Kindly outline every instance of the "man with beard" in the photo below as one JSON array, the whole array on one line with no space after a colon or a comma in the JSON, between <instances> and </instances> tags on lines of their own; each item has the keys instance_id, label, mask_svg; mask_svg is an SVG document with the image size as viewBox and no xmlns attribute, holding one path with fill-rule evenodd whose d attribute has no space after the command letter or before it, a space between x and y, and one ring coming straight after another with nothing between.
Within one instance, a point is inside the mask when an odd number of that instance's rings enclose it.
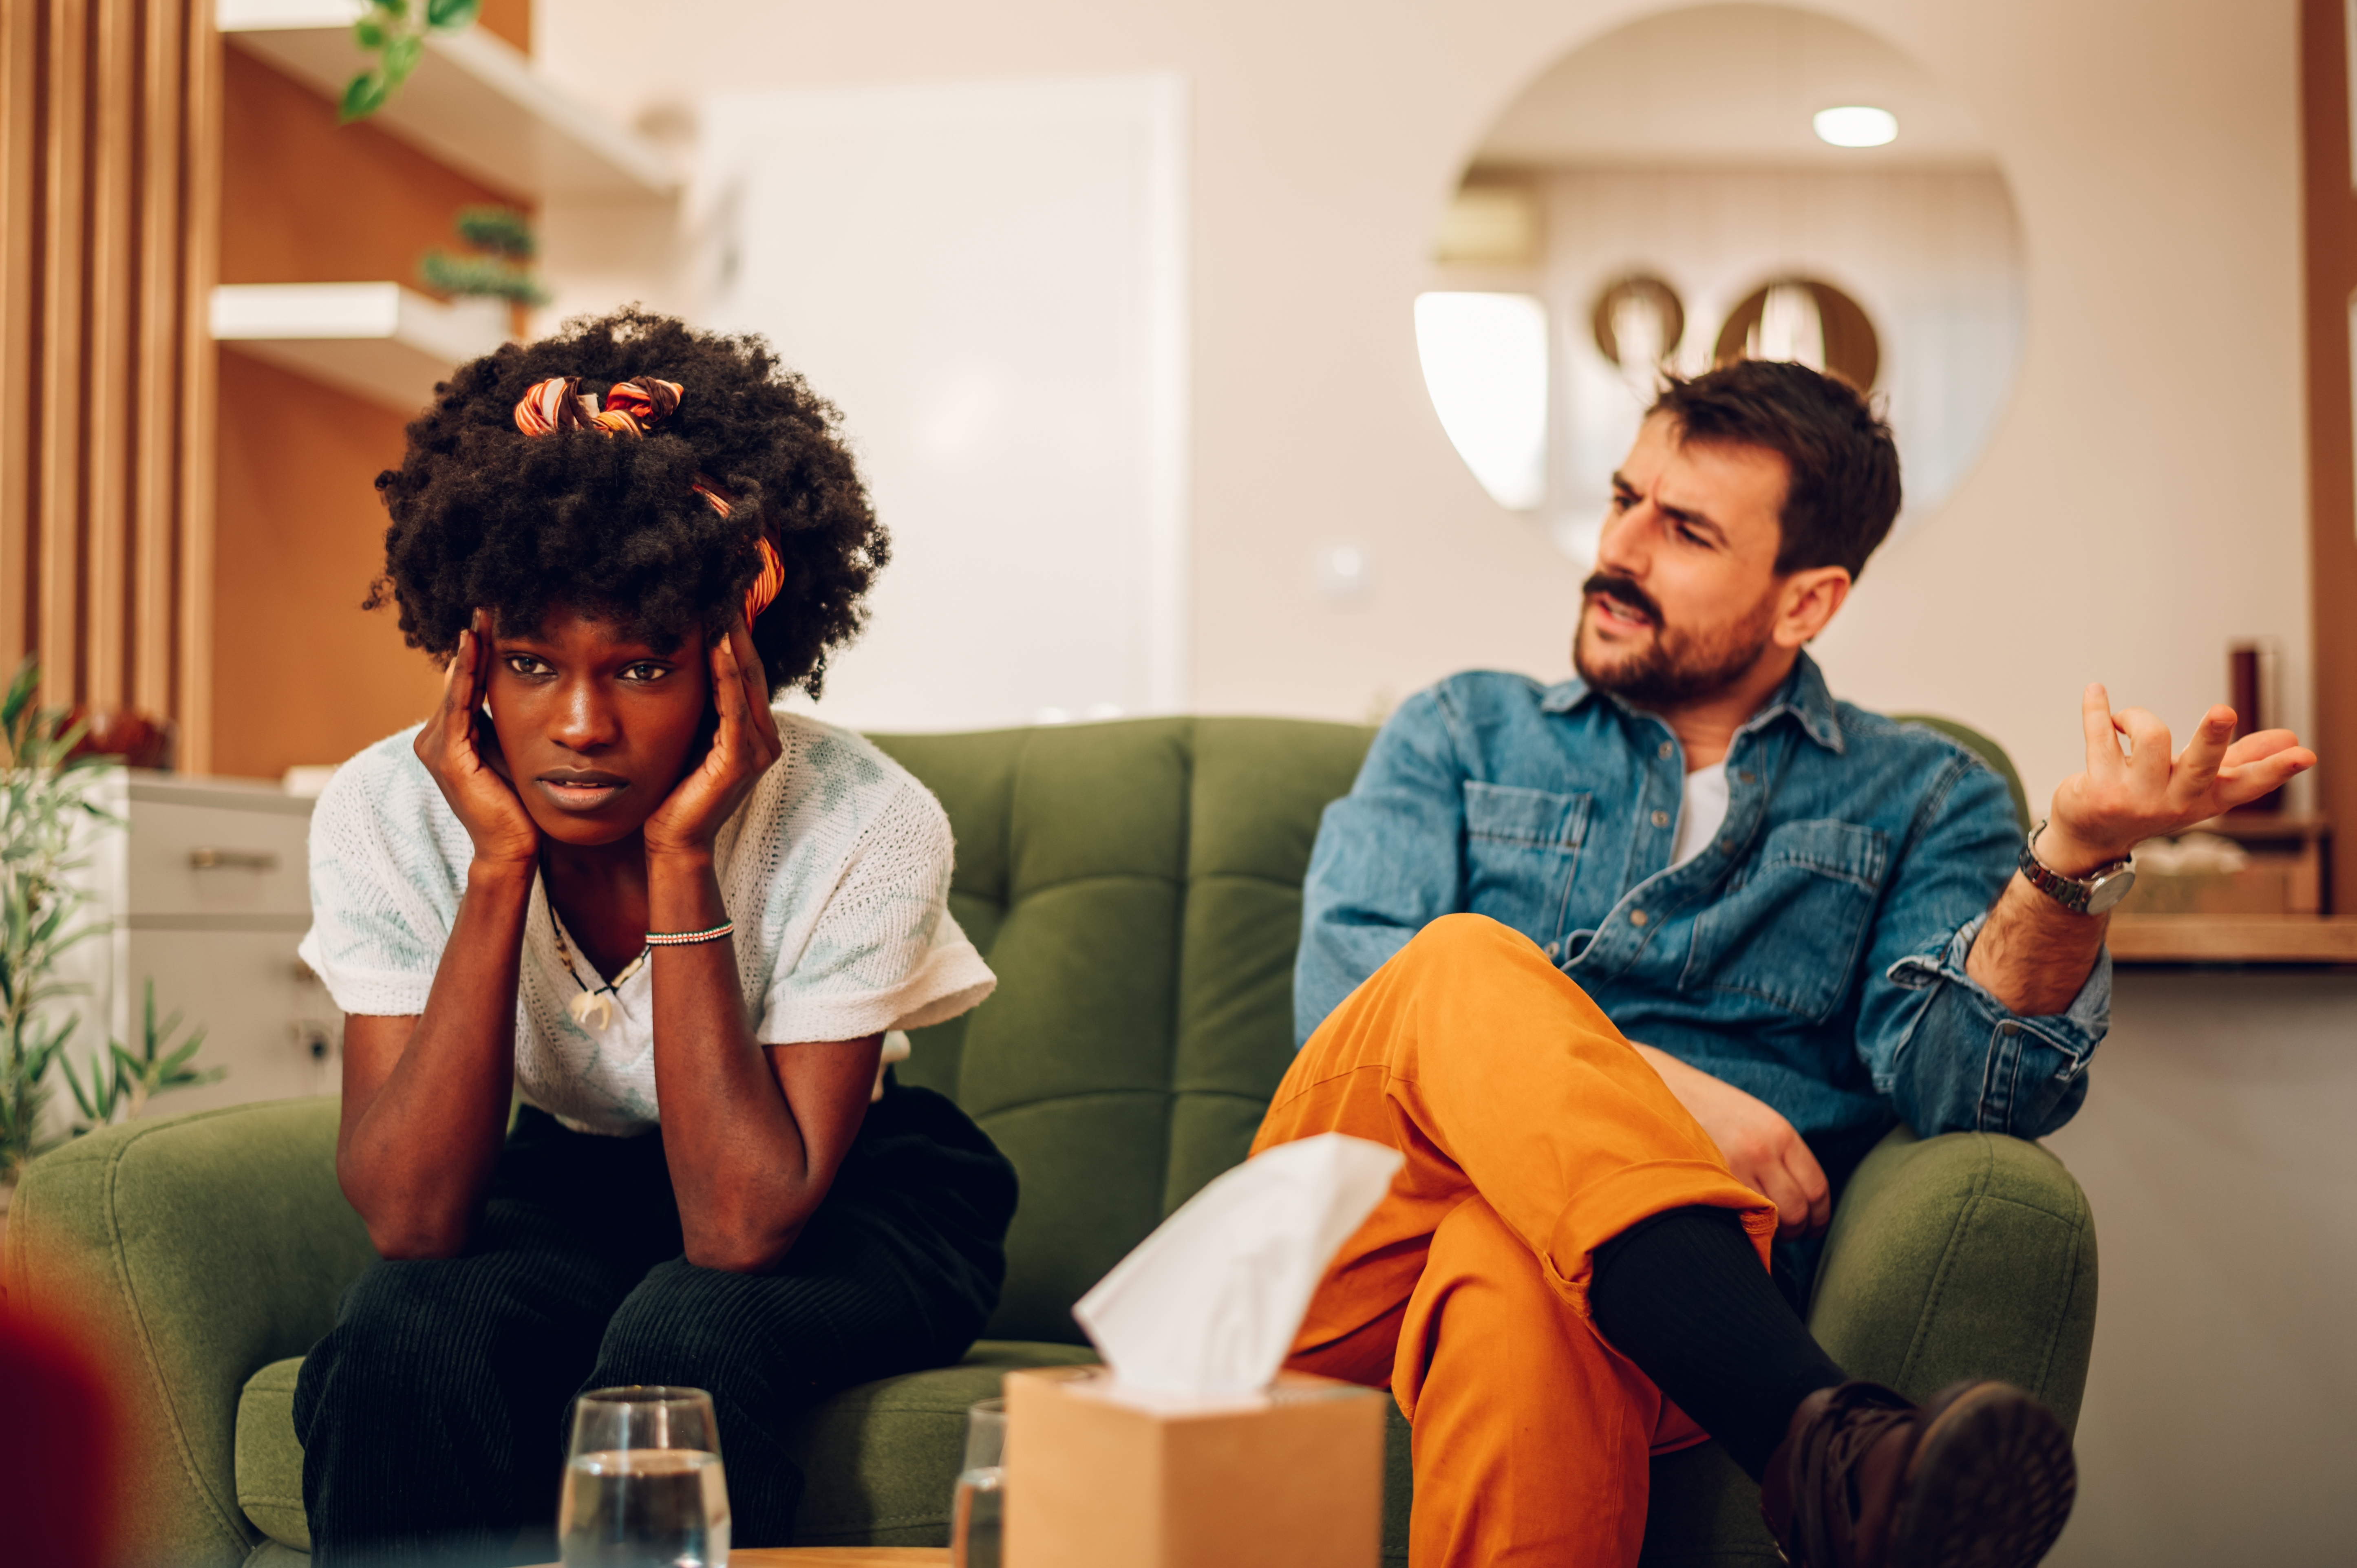
<instances>
[{"instance_id":1,"label":"man with beard","mask_svg":"<svg viewBox=\"0 0 2357 1568\"><path fill-rule=\"evenodd\" d=\"M1573 646L1578 679L1552 686L1494 671L1458 675L1408 701L1379 735L1351 793L1327 809L1308 875L1295 995L1302 1048L1265 1117L1255 1149L1331 1130L1384 1142L1407 1159L1385 1200L1329 1266L1295 1346L1294 1366L1392 1388L1415 1427L1414 1563L1633 1564L1643 1535L1650 1454L1714 1437L1762 1485L1762 1509L1789 1561L1805 1568L2015 1567L2040 1559L2063 1527L2074 1487L2068 1436L2028 1393L1994 1381L1957 1385L1922 1406L1846 1375L1810 1337L1795 1308L1840 1181L1890 1125L2042 1136L2078 1110L2109 1007L2104 913L2126 888L2129 850L2276 789L2316 759L2280 730L2231 742L2233 713L2212 707L2179 755L2156 717L2085 690L2086 770L2066 781L2025 843L2000 778L1961 745L1835 701L1804 646L1826 627L1900 509L1899 463L1889 430L1856 390L1798 365L1746 361L1668 385L1620 469Z\"/></svg>"}]
</instances>

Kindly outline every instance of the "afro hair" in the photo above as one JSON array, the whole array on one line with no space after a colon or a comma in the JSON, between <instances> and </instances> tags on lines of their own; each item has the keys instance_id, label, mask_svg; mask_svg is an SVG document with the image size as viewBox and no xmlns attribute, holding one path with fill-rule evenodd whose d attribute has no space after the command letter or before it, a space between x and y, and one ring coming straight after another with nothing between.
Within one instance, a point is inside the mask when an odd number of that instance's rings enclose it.
<instances>
[{"instance_id":1,"label":"afro hair","mask_svg":"<svg viewBox=\"0 0 2357 1568\"><path fill-rule=\"evenodd\" d=\"M619 622L659 647L672 647L691 627L715 637L726 628L760 567L758 537L765 531L785 569L779 596L750 628L773 693L797 686L819 695L829 653L854 639L866 619L865 594L888 558L888 542L838 430L839 415L756 336L712 334L635 307L567 321L555 336L527 345L511 344L461 367L407 430L404 461L375 480L389 514L384 572L366 603L395 602L407 643L446 661L479 606L505 628L537 628L555 605ZM600 399L611 385L644 375L681 384L680 406L639 440L575 428L528 438L516 428L512 410L530 386L547 378L579 377L581 393ZM733 502L724 520L691 487L701 477L716 483Z\"/></svg>"}]
</instances>

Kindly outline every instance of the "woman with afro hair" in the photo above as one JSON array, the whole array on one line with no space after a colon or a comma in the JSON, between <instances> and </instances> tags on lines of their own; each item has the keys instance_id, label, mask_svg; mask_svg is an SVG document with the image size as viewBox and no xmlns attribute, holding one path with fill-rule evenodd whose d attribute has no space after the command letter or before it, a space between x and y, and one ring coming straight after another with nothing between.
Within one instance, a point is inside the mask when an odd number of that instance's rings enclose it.
<instances>
[{"instance_id":1,"label":"woman with afro hair","mask_svg":"<svg viewBox=\"0 0 2357 1568\"><path fill-rule=\"evenodd\" d=\"M392 519L375 604L391 599L408 641L447 666L442 703L423 725L370 747L339 770L317 806L311 842L314 923L300 950L347 1014L337 1175L379 1253L302 1368L294 1407L314 1552L320 1562L547 1559L572 1397L587 1387L669 1383L708 1389L719 1412L737 1545L788 1544L802 1483L782 1440L796 1413L845 1386L959 1359L996 1305L1016 1184L1010 1165L952 1101L893 1080L901 1034L970 1009L996 983L945 906L953 851L945 814L921 784L857 736L770 705L787 687L818 693L827 654L854 636L888 545L826 405L760 344L629 309L465 365L408 431L404 460L376 481Z\"/></svg>"}]
</instances>

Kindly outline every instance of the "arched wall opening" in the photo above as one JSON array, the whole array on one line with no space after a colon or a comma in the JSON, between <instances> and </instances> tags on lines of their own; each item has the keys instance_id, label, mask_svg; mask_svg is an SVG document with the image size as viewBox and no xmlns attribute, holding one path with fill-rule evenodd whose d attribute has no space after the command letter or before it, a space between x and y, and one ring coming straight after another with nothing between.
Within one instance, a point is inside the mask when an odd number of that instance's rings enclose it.
<instances>
[{"instance_id":1,"label":"arched wall opening","mask_svg":"<svg viewBox=\"0 0 2357 1568\"><path fill-rule=\"evenodd\" d=\"M1539 72L1501 111L1468 159L1458 188L1437 224L1429 287L1416 304L1418 349L1442 426L1497 503L1531 518L1575 561L1591 557L1612 474L1664 374L1695 374L1732 356L1792 359L1844 374L1874 394L1894 425L1907 478L1902 532L1936 513L1986 449L2018 376L2029 311L2020 223L2010 188L1977 122L1960 94L1918 61L1858 26L1775 5L1707 5L1659 12L1593 38Z\"/></svg>"}]
</instances>

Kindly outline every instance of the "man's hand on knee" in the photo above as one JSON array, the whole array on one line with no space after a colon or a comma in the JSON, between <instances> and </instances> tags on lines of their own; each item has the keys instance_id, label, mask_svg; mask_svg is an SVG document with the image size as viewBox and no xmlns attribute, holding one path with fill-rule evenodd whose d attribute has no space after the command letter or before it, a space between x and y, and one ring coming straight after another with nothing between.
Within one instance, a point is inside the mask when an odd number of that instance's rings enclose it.
<instances>
[{"instance_id":1,"label":"man's hand on knee","mask_svg":"<svg viewBox=\"0 0 2357 1568\"><path fill-rule=\"evenodd\" d=\"M1793 1126L1765 1102L1652 1047L1638 1044L1634 1047L1656 1069L1670 1090L1717 1144L1733 1176L1777 1206L1780 1239L1820 1235L1830 1222L1830 1187L1817 1161Z\"/></svg>"}]
</instances>

